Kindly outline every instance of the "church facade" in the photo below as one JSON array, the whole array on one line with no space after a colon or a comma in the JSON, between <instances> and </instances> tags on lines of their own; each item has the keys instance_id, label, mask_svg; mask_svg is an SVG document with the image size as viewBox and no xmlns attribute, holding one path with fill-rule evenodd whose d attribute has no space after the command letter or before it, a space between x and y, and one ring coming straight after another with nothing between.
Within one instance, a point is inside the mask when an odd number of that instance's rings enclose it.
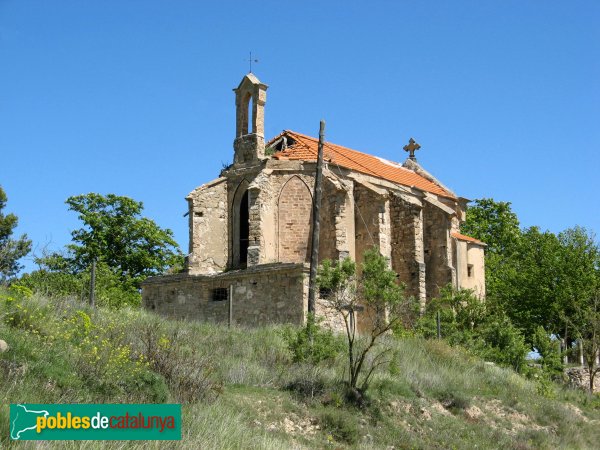
<instances>
[{"instance_id":1,"label":"church facade","mask_svg":"<svg viewBox=\"0 0 600 450\"><path fill-rule=\"evenodd\" d=\"M303 324L307 313L313 189L316 171L318 139L288 130L266 142L264 135L264 115L267 87L250 72L235 90L236 132L233 164L222 171L219 177L193 190L187 197L189 209L189 250L185 273L150 278L143 283L142 292L144 306L161 314L173 317L251 325L285 322ZM457 196L419 165L413 155L418 146L413 140L406 148L412 155L402 164L326 142L324 146L323 193L320 211L320 233L319 260L351 258L360 263L365 250L374 246L388 259L399 280L406 286L406 294L415 297L423 308L447 284L474 290L482 299L485 295L484 268L484 243L459 233L459 225L464 220L467 199ZM323 301L318 299L316 313L326 318L330 317Z\"/></svg>"}]
</instances>

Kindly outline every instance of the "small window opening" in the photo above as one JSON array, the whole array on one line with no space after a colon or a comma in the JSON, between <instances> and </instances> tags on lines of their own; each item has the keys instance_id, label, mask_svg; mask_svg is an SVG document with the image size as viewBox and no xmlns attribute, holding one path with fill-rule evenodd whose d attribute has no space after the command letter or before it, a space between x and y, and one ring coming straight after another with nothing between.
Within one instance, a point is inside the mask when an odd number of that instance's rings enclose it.
<instances>
[{"instance_id":1,"label":"small window opening","mask_svg":"<svg viewBox=\"0 0 600 450\"><path fill-rule=\"evenodd\" d=\"M214 288L216 289L212 289L212 301L222 301L227 300L228 296L228 292L227 288Z\"/></svg>"},{"instance_id":2,"label":"small window opening","mask_svg":"<svg viewBox=\"0 0 600 450\"><path fill-rule=\"evenodd\" d=\"M319 290L319 295L321 299L326 299L330 298L332 294L332 290L324 287L320 287Z\"/></svg>"},{"instance_id":3,"label":"small window opening","mask_svg":"<svg viewBox=\"0 0 600 450\"><path fill-rule=\"evenodd\" d=\"M197 217L203 217L203 212L201 211L196 211L195 213L194 211L194 216Z\"/></svg>"},{"instance_id":4,"label":"small window opening","mask_svg":"<svg viewBox=\"0 0 600 450\"><path fill-rule=\"evenodd\" d=\"M248 115L248 134L254 133L256 132L255 128L255 124L253 116L253 102L252 98L250 98L248 104L248 112L247 117Z\"/></svg>"},{"instance_id":5,"label":"small window opening","mask_svg":"<svg viewBox=\"0 0 600 450\"><path fill-rule=\"evenodd\" d=\"M253 99L251 93L247 93L244 99L242 114L242 125L241 134L246 135L255 132L253 129Z\"/></svg>"},{"instance_id":6,"label":"small window opening","mask_svg":"<svg viewBox=\"0 0 600 450\"><path fill-rule=\"evenodd\" d=\"M473 265L470 265L470 263L467 267L467 274L469 278L473 277Z\"/></svg>"}]
</instances>

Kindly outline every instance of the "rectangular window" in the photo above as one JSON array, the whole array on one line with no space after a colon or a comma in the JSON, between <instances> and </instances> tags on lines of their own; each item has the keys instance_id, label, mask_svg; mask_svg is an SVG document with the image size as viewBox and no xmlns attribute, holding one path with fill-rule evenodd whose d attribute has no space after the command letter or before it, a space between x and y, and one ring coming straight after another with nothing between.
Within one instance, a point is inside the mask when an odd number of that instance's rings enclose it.
<instances>
[{"instance_id":1,"label":"rectangular window","mask_svg":"<svg viewBox=\"0 0 600 450\"><path fill-rule=\"evenodd\" d=\"M228 289L226 288L214 288L216 289L212 289L212 301L222 301L227 300L228 296Z\"/></svg>"},{"instance_id":2,"label":"rectangular window","mask_svg":"<svg viewBox=\"0 0 600 450\"><path fill-rule=\"evenodd\" d=\"M467 274L469 278L473 277L473 265L469 264L467 267Z\"/></svg>"}]
</instances>

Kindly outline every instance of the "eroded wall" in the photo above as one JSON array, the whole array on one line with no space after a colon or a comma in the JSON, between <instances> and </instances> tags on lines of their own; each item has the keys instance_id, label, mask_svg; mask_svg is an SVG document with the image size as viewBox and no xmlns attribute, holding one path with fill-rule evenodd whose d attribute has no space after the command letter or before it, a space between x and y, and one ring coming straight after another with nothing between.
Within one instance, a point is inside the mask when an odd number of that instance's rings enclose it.
<instances>
[{"instance_id":1,"label":"eroded wall","mask_svg":"<svg viewBox=\"0 0 600 450\"><path fill-rule=\"evenodd\" d=\"M385 213L385 204L380 195L365 187L357 183L354 188L355 220L355 247L356 261L359 266L364 260L364 252L373 247L379 248L380 240L380 214Z\"/></svg>"},{"instance_id":2,"label":"eroded wall","mask_svg":"<svg viewBox=\"0 0 600 450\"><path fill-rule=\"evenodd\" d=\"M149 278L142 284L142 303L145 308L170 318L226 323L229 316L229 303L227 299L218 301L213 301L213 289L233 287L232 315L234 324L249 326L260 326L272 323L289 323L300 325L305 322L305 281L308 277L308 268L300 264L275 264L258 266L244 270L228 272L211 276L207 276L182 274Z\"/></svg>"},{"instance_id":3,"label":"eroded wall","mask_svg":"<svg viewBox=\"0 0 600 450\"><path fill-rule=\"evenodd\" d=\"M334 186L326 180L323 180L322 191L322 200L320 210L320 225L319 248L319 262L327 259L334 260L338 260L338 252L336 246L336 222L338 214L338 193Z\"/></svg>"},{"instance_id":4,"label":"eroded wall","mask_svg":"<svg viewBox=\"0 0 600 450\"><path fill-rule=\"evenodd\" d=\"M195 190L188 196L190 240L189 244L188 267L190 274L207 274L220 272L226 269L228 256L228 238L227 233L228 219L227 196L227 184L225 178L220 178Z\"/></svg>"},{"instance_id":5,"label":"eroded wall","mask_svg":"<svg viewBox=\"0 0 600 450\"><path fill-rule=\"evenodd\" d=\"M422 206L407 201L398 196L392 196L391 203L391 227L392 247L391 254L392 268L398 275L399 279L405 286L405 294L418 299L422 312L425 308L426 296L426 275L427 267L425 261L424 244L423 211Z\"/></svg>"},{"instance_id":6,"label":"eroded wall","mask_svg":"<svg viewBox=\"0 0 600 450\"><path fill-rule=\"evenodd\" d=\"M450 239L450 217L442 210L428 203L424 203L423 211L424 251L424 257L426 268L426 294L427 300L437 297L441 288L450 283L455 284L455 275L452 260L453 260L452 243Z\"/></svg>"}]
</instances>

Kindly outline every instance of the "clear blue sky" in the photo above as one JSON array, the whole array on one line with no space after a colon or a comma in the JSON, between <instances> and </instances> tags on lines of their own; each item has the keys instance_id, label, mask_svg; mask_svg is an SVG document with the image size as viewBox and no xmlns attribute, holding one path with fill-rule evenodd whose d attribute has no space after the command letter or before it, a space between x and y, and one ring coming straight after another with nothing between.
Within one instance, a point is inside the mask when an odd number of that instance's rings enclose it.
<instances>
[{"instance_id":1,"label":"clear blue sky","mask_svg":"<svg viewBox=\"0 0 600 450\"><path fill-rule=\"evenodd\" d=\"M417 160L460 196L510 201L523 226L538 225L555 233L577 224L600 232L600 152L600 2L594 1L282 1L265 2L0 0L0 182L9 196L7 211L20 216L19 233L27 232L39 251L44 245L57 250L70 241L70 230L79 226L76 217L63 203L68 196L91 192L120 194L143 201L146 215L163 227L171 228L184 251L188 248L185 194L217 176L223 163L231 162L235 126L233 89L248 70L247 55L251 49L259 60L253 71L269 88L266 109L266 135L271 138L285 128L317 136L319 119L327 120L326 140L397 161L406 159L402 147L412 135L422 146Z\"/></svg>"}]
</instances>

